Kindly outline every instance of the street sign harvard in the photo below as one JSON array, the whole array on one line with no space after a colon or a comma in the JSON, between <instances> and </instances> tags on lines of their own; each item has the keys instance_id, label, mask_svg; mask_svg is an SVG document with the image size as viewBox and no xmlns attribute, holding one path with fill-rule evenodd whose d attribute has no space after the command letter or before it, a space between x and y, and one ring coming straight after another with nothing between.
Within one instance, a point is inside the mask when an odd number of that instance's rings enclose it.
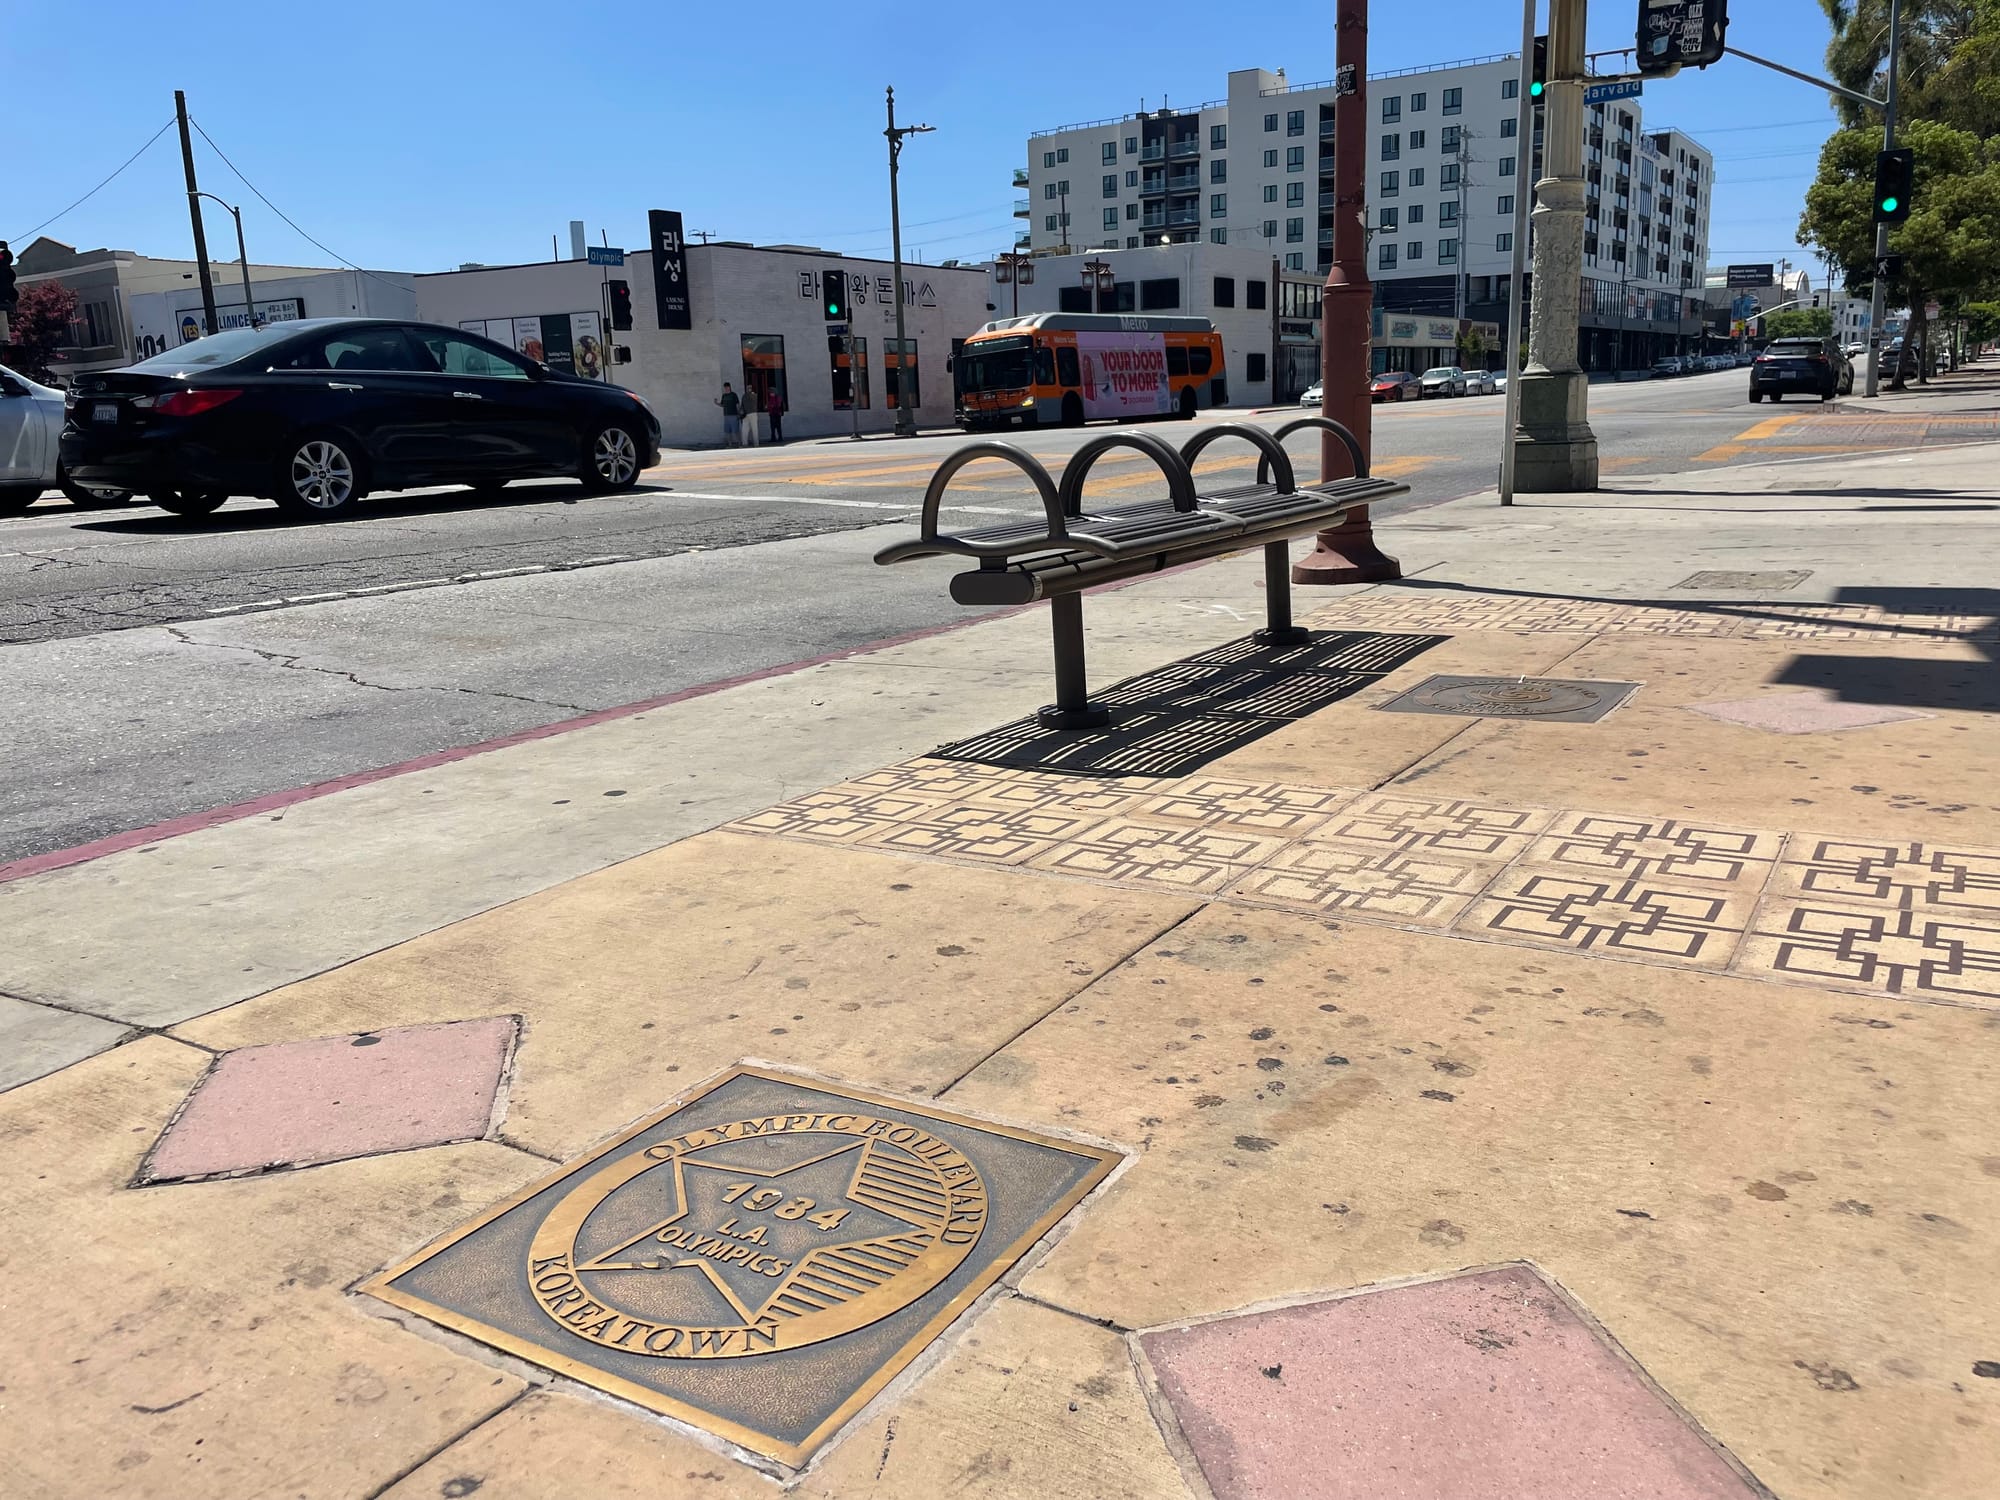
<instances>
[{"instance_id":1,"label":"street sign harvard","mask_svg":"<svg viewBox=\"0 0 2000 1500\"><path fill-rule=\"evenodd\" d=\"M1643 95L1643 83L1638 80L1618 80L1587 85L1584 92L1584 104L1591 105L1627 98Z\"/></svg>"}]
</instances>

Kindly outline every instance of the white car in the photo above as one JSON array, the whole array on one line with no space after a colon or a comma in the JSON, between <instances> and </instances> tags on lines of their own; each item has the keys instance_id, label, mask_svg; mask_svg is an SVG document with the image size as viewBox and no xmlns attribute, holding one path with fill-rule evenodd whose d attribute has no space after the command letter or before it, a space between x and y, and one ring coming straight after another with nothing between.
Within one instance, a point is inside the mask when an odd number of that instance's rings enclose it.
<instances>
[{"instance_id":1,"label":"white car","mask_svg":"<svg viewBox=\"0 0 2000 1500\"><path fill-rule=\"evenodd\" d=\"M1300 395L1298 403L1302 406L1320 407L1323 403L1323 382L1315 382L1304 390Z\"/></svg>"},{"instance_id":2,"label":"white car","mask_svg":"<svg viewBox=\"0 0 2000 1500\"><path fill-rule=\"evenodd\" d=\"M10 369L0 368L0 516L20 515L49 488L58 487L79 508L93 508L123 503L129 496L122 490L90 489L71 483L61 469L58 440L64 421L64 393L31 381Z\"/></svg>"},{"instance_id":3,"label":"white car","mask_svg":"<svg viewBox=\"0 0 2000 1500\"><path fill-rule=\"evenodd\" d=\"M1468 393L1467 374L1459 367L1435 367L1423 372L1419 384L1419 394L1421 399L1462 396Z\"/></svg>"},{"instance_id":4,"label":"white car","mask_svg":"<svg viewBox=\"0 0 2000 1500\"><path fill-rule=\"evenodd\" d=\"M1466 372L1466 394L1471 395L1496 394L1500 392L1503 376L1490 371L1476 370Z\"/></svg>"}]
</instances>

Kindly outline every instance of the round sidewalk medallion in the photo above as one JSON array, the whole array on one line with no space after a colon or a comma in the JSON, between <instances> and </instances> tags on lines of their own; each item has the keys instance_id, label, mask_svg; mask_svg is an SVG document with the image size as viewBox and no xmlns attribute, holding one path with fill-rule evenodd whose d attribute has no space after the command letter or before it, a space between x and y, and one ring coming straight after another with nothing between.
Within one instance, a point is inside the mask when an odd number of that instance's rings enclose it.
<instances>
[{"instance_id":1,"label":"round sidewalk medallion","mask_svg":"<svg viewBox=\"0 0 2000 1500\"><path fill-rule=\"evenodd\" d=\"M819 1343L888 1317L943 1282L968 1257L984 1229L988 1196L977 1170L948 1140L898 1120L838 1112L777 1115L703 1127L612 1161L557 1202L537 1229L529 1252L528 1281L541 1312L567 1332L609 1349L670 1359L749 1357Z\"/></svg>"},{"instance_id":2,"label":"round sidewalk medallion","mask_svg":"<svg viewBox=\"0 0 2000 1500\"><path fill-rule=\"evenodd\" d=\"M1451 682L1415 689L1410 696L1413 702L1439 711L1500 717L1529 717L1589 711L1603 701L1603 693L1571 683L1542 680L1493 679L1473 682Z\"/></svg>"}]
</instances>

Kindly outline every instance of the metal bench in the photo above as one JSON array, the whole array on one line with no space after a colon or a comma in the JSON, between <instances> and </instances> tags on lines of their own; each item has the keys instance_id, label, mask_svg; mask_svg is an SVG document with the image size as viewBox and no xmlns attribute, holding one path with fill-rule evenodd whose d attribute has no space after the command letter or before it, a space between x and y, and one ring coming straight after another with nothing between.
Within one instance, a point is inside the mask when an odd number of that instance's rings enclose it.
<instances>
[{"instance_id":1,"label":"metal bench","mask_svg":"<svg viewBox=\"0 0 2000 1500\"><path fill-rule=\"evenodd\" d=\"M884 565L933 556L960 556L979 564L952 577L951 597L966 605L1020 605L1047 598L1051 604L1057 691L1055 704L1039 711L1039 723L1050 729L1092 729L1109 723L1112 711L1088 698L1080 592L1090 588L1257 546L1265 548L1267 624L1255 637L1266 644L1292 644L1308 636L1291 618L1289 541L1339 523L1351 509L1409 491L1406 485L1370 477L1360 445L1346 428L1326 417L1306 417L1270 432L1243 424L1219 424L1199 432L1179 450L1152 434L1118 431L1088 440L1070 457L1059 486L1037 459L1013 444L985 440L958 449L936 470L925 491L917 536L880 549L874 560ZM1042 501L1041 519L947 534L938 529L939 509L952 479L968 464L987 457L1011 463L1026 474ZM1155 461L1167 483L1166 498L1086 511L1083 488L1099 457L1116 448L1133 448ZM1311 426L1331 431L1344 443L1354 464L1354 476L1300 488L1282 442L1288 435ZM1255 482L1201 494L1196 487L1192 463L1209 445L1227 436L1247 441L1260 451Z\"/></svg>"}]
</instances>

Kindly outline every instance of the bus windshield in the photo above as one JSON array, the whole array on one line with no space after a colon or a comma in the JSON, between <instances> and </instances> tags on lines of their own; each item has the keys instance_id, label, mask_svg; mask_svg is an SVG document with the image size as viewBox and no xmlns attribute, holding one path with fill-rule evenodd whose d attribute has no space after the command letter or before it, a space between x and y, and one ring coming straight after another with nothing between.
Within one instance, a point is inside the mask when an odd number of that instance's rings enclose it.
<instances>
[{"instance_id":1,"label":"bus windshield","mask_svg":"<svg viewBox=\"0 0 2000 1500\"><path fill-rule=\"evenodd\" d=\"M1031 360L1032 338L1023 336L984 341L964 349L959 362L961 389L967 392L979 392L1025 388L1031 384Z\"/></svg>"}]
</instances>

